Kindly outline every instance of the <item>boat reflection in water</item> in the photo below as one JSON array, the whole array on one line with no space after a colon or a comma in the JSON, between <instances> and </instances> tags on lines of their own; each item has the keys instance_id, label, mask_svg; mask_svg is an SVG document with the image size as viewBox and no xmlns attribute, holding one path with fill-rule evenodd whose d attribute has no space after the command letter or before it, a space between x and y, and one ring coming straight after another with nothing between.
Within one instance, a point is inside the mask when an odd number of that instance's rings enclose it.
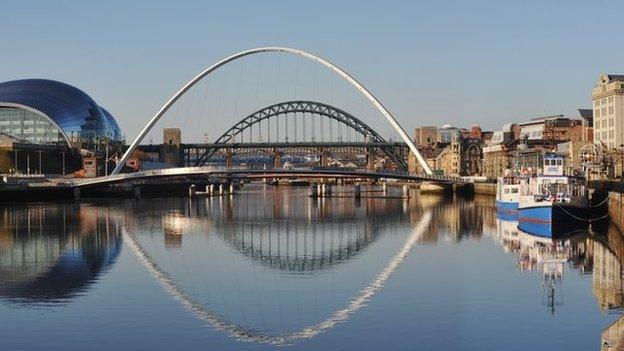
<instances>
[{"instance_id":1,"label":"boat reflection in water","mask_svg":"<svg viewBox=\"0 0 624 351\"><path fill-rule=\"evenodd\" d=\"M61 303L85 292L115 261L121 249L121 233L120 226L109 218L107 209L84 205L67 204L63 205L37 204L24 207L5 207L0 214L0 298L20 304L52 304Z\"/></svg>"},{"instance_id":2,"label":"boat reflection in water","mask_svg":"<svg viewBox=\"0 0 624 351\"><path fill-rule=\"evenodd\" d=\"M579 232L557 240L550 239L532 235L518 229L518 222L505 220L499 217L496 224L498 229L493 232L496 240L502 245L506 252L512 252L516 255L518 262L518 268L523 271L539 270L542 274L542 301L550 313L554 314L563 301L561 285L566 265L582 274L592 274L592 291L599 308L605 312L621 313L624 303L624 287L622 278L624 257L624 238L621 232L615 226L611 226L606 234L590 232ZM624 315L606 328L601 335L601 350L624 349Z\"/></svg>"}]
</instances>

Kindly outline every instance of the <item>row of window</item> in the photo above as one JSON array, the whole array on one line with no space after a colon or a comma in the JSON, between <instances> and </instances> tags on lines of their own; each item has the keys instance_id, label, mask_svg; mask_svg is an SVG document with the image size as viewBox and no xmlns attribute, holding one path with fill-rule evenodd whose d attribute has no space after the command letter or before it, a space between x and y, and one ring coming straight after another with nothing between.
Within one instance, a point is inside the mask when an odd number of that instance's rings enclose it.
<instances>
[{"instance_id":1,"label":"row of window","mask_svg":"<svg viewBox=\"0 0 624 351\"><path fill-rule=\"evenodd\" d=\"M598 99L594 101L594 106L596 106L605 105L608 101L608 103L612 103L614 100L613 96L611 96L607 98Z\"/></svg>"},{"instance_id":2,"label":"row of window","mask_svg":"<svg viewBox=\"0 0 624 351\"><path fill-rule=\"evenodd\" d=\"M608 119L597 120L595 121L594 126L595 129L600 129L611 128L615 126L615 122L614 118L610 118L607 120Z\"/></svg>"},{"instance_id":3,"label":"row of window","mask_svg":"<svg viewBox=\"0 0 624 351\"><path fill-rule=\"evenodd\" d=\"M63 136L59 129L55 126L47 119L41 116L28 111L12 108L0 108L0 131L22 140L32 143L57 143L63 141Z\"/></svg>"},{"instance_id":4,"label":"row of window","mask_svg":"<svg viewBox=\"0 0 624 351\"><path fill-rule=\"evenodd\" d=\"M561 159L545 159L544 162L546 166L562 166L563 164L563 160Z\"/></svg>"},{"instance_id":5,"label":"row of window","mask_svg":"<svg viewBox=\"0 0 624 351\"><path fill-rule=\"evenodd\" d=\"M598 109L598 108L594 110L594 117L597 117L610 115L614 115L614 106L608 106L608 109L607 107L603 107L600 109Z\"/></svg>"}]
</instances>

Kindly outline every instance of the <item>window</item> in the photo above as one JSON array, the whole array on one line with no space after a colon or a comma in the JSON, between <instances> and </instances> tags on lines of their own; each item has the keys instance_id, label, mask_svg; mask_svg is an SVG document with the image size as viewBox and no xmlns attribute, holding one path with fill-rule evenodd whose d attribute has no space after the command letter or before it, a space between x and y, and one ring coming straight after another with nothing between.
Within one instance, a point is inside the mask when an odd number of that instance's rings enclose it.
<instances>
[{"instance_id":1,"label":"window","mask_svg":"<svg viewBox=\"0 0 624 351\"><path fill-rule=\"evenodd\" d=\"M610 118L609 121L609 127L613 127L614 125L614 118Z\"/></svg>"},{"instance_id":2,"label":"window","mask_svg":"<svg viewBox=\"0 0 624 351\"><path fill-rule=\"evenodd\" d=\"M613 96L611 96L608 98L608 102L611 102L609 103L613 102Z\"/></svg>"},{"instance_id":3,"label":"window","mask_svg":"<svg viewBox=\"0 0 624 351\"><path fill-rule=\"evenodd\" d=\"M609 130L609 137L610 139L614 138L614 130Z\"/></svg>"},{"instance_id":4,"label":"window","mask_svg":"<svg viewBox=\"0 0 624 351\"><path fill-rule=\"evenodd\" d=\"M518 192L518 188L512 188L511 191L512 194L517 194Z\"/></svg>"},{"instance_id":5,"label":"window","mask_svg":"<svg viewBox=\"0 0 624 351\"><path fill-rule=\"evenodd\" d=\"M607 121L606 120L602 120L601 123L602 128L606 128L607 125Z\"/></svg>"},{"instance_id":6,"label":"window","mask_svg":"<svg viewBox=\"0 0 624 351\"><path fill-rule=\"evenodd\" d=\"M599 106L599 100L595 100L594 102L594 106Z\"/></svg>"},{"instance_id":7,"label":"window","mask_svg":"<svg viewBox=\"0 0 624 351\"><path fill-rule=\"evenodd\" d=\"M559 159L557 161L557 165L560 166L564 165L563 164L563 160Z\"/></svg>"},{"instance_id":8,"label":"window","mask_svg":"<svg viewBox=\"0 0 624 351\"><path fill-rule=\"evenodd\" d=\"M608 112L611 116L614 112L614 108L613 106L609 106L608 108Z\"/></svg>"},{"instance_id":9,"label":"window","mask_svg":"<svg viewBox=\"0 0 624 351\"><path fill-rule=\"evenodd\" d=\"M600 111L601 110L597 109L594 111L595 117L600 117Z\"/></svg>"},{"instance_id":10,"label":"window","mask_svg":"<svg viewBox=\"0 0 624 351\"><path fill-rule=\"evenodd\" d=\"M504 191L505 194L509 194L510 190L509 188L505 188Z\"/></svg>"},{"instance_id":11,"label":"window","mask_svg":"<svg viewBox=\"0 0 624 351\"><path fill-rule=\"evenodd\" d=\"M603 106L606 102L606 98L602 98L601 100L601 104L603 104Z\"/></svg>"},{"instance_id":12,"label":"window","mask_svg":"<svg viewBox=\"0 0 624 351\"><path fill-rule=\"evenodd\" d=\"M604 116L605 116L607 111L606 107L603 107L601 110L601 115Z\"/></svg>"}]
</instances>

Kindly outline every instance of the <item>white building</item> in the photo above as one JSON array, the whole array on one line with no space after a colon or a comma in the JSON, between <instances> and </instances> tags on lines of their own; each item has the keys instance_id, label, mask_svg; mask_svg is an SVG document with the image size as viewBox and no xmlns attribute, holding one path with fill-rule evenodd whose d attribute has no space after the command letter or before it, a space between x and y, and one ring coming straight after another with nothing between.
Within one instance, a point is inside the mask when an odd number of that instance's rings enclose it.
<instances>
[{"instance_id":1,"label":"white building","mask_svg":"<svg viewBox=\"0 0 624 351\"><path fill-rule=\"evenodd\" d=\"M624 75L612 75L602 74L592 92L592 98L594 114L593 118L594 142L603 144L609 149L620 148L620 145L624 144Z\"/></svg>"}]
</instances>

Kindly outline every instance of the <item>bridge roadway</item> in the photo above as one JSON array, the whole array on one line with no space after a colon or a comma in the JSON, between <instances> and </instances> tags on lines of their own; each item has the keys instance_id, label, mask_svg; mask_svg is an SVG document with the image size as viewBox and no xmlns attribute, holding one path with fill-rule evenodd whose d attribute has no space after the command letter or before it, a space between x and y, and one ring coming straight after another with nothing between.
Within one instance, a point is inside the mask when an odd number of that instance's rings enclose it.
<instances>
[{"instance_id":1,"label":"bridge roadway","mask_svg":"<svg viewBox=\"0 0 624 351\"><path fill-rule=\"evenodd\" d=\"M239 142L217 143L187 143L181 144L181 148L195 149L225 149L229 148L233 149L254 148L317 148L323 147L332 148L378 148L389 147L404 148L408 150L408 145L404 142L365 142L343 141L336 142L322 141L310 141L304 142L299 141L295 142ZM150 146L141 145L140 148L145 148Z\"/></svg>"},{"instance_id":2,"label":"bridge roadway","mask_svg":"<svg viewBox=\"0 0 624 351\"><path fill-rule=\"evenodd\" d=\"M410 174L406 172L401 172L388 170L374 171L333 167L291 168L255 169L247 167L225 167L205 166L203 167L188 167L141 171L139 172L118 174L95 178L76 180L71 186L79 188L108 185L155 179L161 179L174 177L211 176L219 176L245 178L274 178L287 177L310 178L360 178L377 179L381 178L417 181L429 181L439 183L467 183L464 179L458 177L430 174Z\"/></svg>"}]
</instances>

